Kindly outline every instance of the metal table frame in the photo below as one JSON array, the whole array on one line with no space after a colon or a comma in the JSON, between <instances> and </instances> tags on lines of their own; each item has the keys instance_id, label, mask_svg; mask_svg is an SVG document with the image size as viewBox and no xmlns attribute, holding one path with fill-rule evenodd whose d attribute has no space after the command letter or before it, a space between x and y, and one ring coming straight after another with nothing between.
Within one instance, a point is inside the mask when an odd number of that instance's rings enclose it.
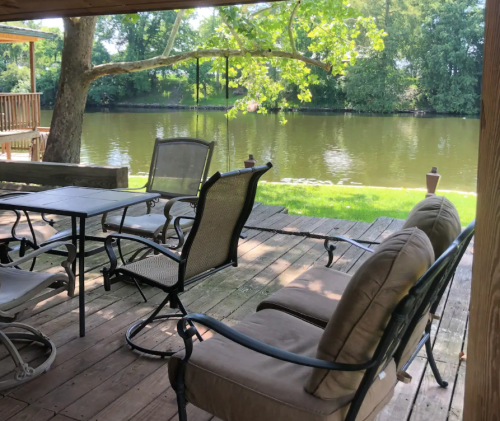
<instances>
[{"instance_id":1,"label":"metal table frame","mask_svg":"<svg viewBox=\"0 0 500 421\"><path fill-rule=\"evenodd\" d=\"M71 234L64 236L57 236L57 239L51 240L43 244L48 244L54 241L71 241L74 246L78 248L77 256L78 262L79 294L79 319L80 337L85 337L85 257L92 256L105 250L104 245L85 251L85 241L104 242L105 237L90 236L86 235L86 219L119 209L124 209L120 225L120 233L122 228L126 215L129 206L155 200L161 196L157 193L144 193L77 187L64 187L57 189L39 192L24 196L17 196L0 200L0 210L22 210L27 216L27 212L41 213L71 217ZM123 200L96 199L102 206L93 206L86 210L84 208L74 209L70 206L71 201L60 202L54 201L44 204L30 203L42 199L41 195L56 197L59 192L63 197L83 198L81 196L70 194L65 197L64 192L68 193L68 189L72 189L73 194L77 188L83 194L88 193L89 202L94 191L97 195L105 191L110 196L122 193ZM67 252L60 250L51 250L51 254L62 256L66 256ZM75 259L72 268L75 275L77 263ZM77 219L79 223L79 232L77 228ZM31 222L28 216L28 222L31 227Z\"/></svg>"}]
</instances>

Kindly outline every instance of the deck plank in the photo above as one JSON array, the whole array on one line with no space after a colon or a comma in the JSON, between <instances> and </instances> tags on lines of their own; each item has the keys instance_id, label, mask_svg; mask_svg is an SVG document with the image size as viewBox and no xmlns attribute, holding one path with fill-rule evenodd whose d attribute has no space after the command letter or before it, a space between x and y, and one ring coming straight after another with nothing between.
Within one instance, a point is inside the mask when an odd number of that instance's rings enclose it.
<instances>
[{"instance_id":1,"label":"deck plank","mask_svg":"<svg viewBox=\"0 0 500 421\"><path fill-rule=\"evenodd\" d=\"M79 339L77 325L77 301L61 295L41 304L24 320L50 335L58 348L58 355L50 371L41 377L0 397L0 413L9 415L8 421L30 420L79 421L141 421L178 420L175 394L168 381L166 361L152 359L130 351L123 338L124 332L131 323L147 314L164 298L164 293L153 288L144 287L149 302L145 304L134 287L123 283L117 283L109 294L104 291L99 270L107 261L107 255L101 254L88 259L86 266L87 336ZM247 237L239 241L239 268L229 268L209 277L202 282L189 286L181 298L190 311L205 312L231 325L254 311L259 302L288 283L312 265L327 263L323 241L254 230L245 230ZM471 255L463 262L440 308L444 318L433 327L436 355L444 378L450 382L448 389L438 388L427 366L425 355L416 359L408 370L414 380L409 384L397 384L395 396L375 421L449 421L461 421L465 364L458 361L458 352L463 349L466 336ZM372 223L289 215L285 208L258 204L246 224L290 231L307 231L331 235L341 235L379 243L402 227L403 221L380 217ZM175 325L159 324L141 333L137 339L143 345L165 349L180 349L182 343L175 333ZM353 274L370 255L346 243L337 243L333 268ZM189 421L221 421L188 404ZM28 346L21 349L21 354L26 361L36 364L41 359L36 347ZM37 269L56 270L61 257L48 256L38 262ZM99 218L89 220L88 233L102 235ZM0 378L8 374L7 360L0 350ZM143 207L137 206L129 209L129 215L145 213ZM62 229L69 226L69 219L59 218L57 226ZM181 206L175 211L181 214L193 210ZM132 253L136 245L124 245L126 253ZM8 223L8 218L0 213L0 223ZM151 210L156 213L162 212L162 205ZM209 337L212 332L202 331L203 336Z\"/></svg>"}]
</instances>

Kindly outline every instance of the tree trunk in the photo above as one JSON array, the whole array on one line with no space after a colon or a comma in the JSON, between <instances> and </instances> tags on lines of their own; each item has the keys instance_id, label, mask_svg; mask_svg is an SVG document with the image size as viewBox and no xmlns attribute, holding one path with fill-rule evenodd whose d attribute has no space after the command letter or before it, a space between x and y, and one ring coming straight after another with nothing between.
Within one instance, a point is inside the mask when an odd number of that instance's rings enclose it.
<instances>
[{"instance_id":1,"label":"tree trunk","mask_svg":"<svg viewBox=\"0 0 500 421\"><path fill-rule=\"evenodd\" d=\"M59 85L47 146L43 160L47 162L80 163L80 156L81 140L83 117L89 88L91 80L86 73L91 67L91 58L94 33L97 17L83 17L79 18L64 18L65 31Z\"/></svg>"}]
</instances>

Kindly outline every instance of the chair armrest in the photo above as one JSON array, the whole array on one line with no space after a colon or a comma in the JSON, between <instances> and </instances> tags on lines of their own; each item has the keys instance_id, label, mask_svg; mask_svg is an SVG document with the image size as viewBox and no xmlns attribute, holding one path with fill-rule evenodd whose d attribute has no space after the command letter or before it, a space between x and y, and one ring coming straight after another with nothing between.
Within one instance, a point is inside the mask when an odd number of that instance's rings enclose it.
<instances>
[{"instance_id":1,"label":"chair armrest","mask_svg":"<svg viewBox=\"0 0 500 421\"><path fill-rule=\"evenodd\" d=\"M12 196L22 195L26 195L36 193L34 192L24 192L21 191L17 192L13 192L2 194L0 196L0 200L7 197Z\"/></svg>"},{"instance_id":2,"label":"chair armrest","mask_svg":"<svg viewBox=\"0 0 500 421\"><path fill-rule=\"evenodd\" d=\"M157 243L145 238L133 235L123 234L117 234L109 234L105 240L105 248L112 265L109 271L113 271L117 266L117 259L113 249L113 239L122 240L128 240L140 243L147 246L164 255L179 263L182 261L181 257L177 254L168 249L163 247Z\"/></svg>"},{"instance_id":3,"label":"chair armrest","mask_svg":"<svg viewBox=\"0 0 500 421\"><path fill-rule=\"evenodd\" d=\"M68 253L68 257L66 261L71 264L76 258L76 248L70 243L60 242L57 242L41 247L30 253L25 255L17 260L7 264L1 264L0 262L0 267L7 268L12 268L29 261L38 256L59 247L64 246L67 248Z\"/></svg>"},{"instance_id":4,"label":"chair armrest","mask_svg":"<svg viewBox=\"0 0 500 421\"><path fill-rule=\"evenodd\" d=\"M368 369L375 365L376 361L371 361L361 364L353 364L337 363L309 357L282 350L259 341L244 334L207 315L199 313L185 315L178 323L177 330L185 342L187 341L185 363L191 356L187 354L192 350L191 338L196 330L192 327L187 328L187 324L195 322L203 325L230 340L246 348L261 354L284 361L299 365L329 370L342 371L359 371Z\"/></svg>"},{"instance_id":5,"label":"chair armrest","mask_svg":"<svg viewBox=\"0 0 500 421\"><path fill-rule=\"evenodd\" d=\"M341 236L330 236L327 241L337 241L346 242L357 247L362 249L367 252L374 253L374 250L368 247L363 245L358 241L354 240Z\"/></svg>"},{"instance_id":6,"label":"chair armrest","mask_svg":"<svg viewBox=\"0 0 500 421\"><path fill-rule=\"evenodd\" d=\"M169 200L168 201L165 206L164 210L164 214L167 219L168 224L173 217L170 215L170 211L174 204L178 202L185 202L194 203L194 204L198 202L198 196L179 196L181 197L176 197Z\"/></svg>"}]
</instances>

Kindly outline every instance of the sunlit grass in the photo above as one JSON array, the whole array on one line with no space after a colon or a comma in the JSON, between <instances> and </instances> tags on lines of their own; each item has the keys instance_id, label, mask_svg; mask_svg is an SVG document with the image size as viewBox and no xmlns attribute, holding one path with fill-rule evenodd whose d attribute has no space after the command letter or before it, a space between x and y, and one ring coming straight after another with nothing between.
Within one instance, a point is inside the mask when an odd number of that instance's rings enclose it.
<instances>
[{"instance_id":1,"label":"sunlit grass","mask_svg":"<svg viewBox=\"0 0 500 421\"><path fill-rule=\"evenodd\" d=\"M269 205L279 205L288 208L289 213L301 215L372 222L378 217L382 216L405 219L412 207L425 197L425 192L420 190L372 188L368 187L323 186L295 185L268 183L260 183L256 200ZM476 195L458 192L438 192L450 199L458 209L463 227L475 219L476 201ZM129 177L130 187L138 187L146 183L146 177Z\"/></svg>"}]
</instances>

